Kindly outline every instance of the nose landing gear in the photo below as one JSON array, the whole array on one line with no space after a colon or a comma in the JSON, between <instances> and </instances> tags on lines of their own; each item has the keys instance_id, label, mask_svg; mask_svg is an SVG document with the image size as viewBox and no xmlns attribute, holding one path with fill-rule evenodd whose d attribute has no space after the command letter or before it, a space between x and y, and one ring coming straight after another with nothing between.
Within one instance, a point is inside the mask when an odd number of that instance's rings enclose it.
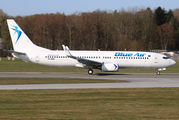
<instances>
[{"instance_id":1,"label":"nose landing gear","mask_svg":"<svg viewBox=\"0 0 179 120\"><path fill-rule=\"evenodd\" d=\"M167 69L165 68L159 68L156 73L158 75L160 75L160 72L158 71L163 71Z\"/></svg>"},{"instance_id":2,"label":"nose landing gear","mask_svg":"<svg viewBox=\"0 0 179 120\"><path fill-rule=\"evenodd\" d=\"M158 75L160 75L160 72L158 71L155 73Z\"/></svg>"}]
</instances>

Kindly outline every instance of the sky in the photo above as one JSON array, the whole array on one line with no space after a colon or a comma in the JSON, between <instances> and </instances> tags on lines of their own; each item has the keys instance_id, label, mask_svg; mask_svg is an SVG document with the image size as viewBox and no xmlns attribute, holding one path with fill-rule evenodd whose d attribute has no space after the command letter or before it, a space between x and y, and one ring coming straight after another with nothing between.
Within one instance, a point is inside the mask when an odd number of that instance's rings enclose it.
<instances>
[{"instance_id":1,"label":"sky","mask_svg":"<svg viewBox=\"0 0 179 120\"><path fill-rule=\"evenodd\" d=\"M2 9L7 15L14 16L14 17L19 15L21 16L25 16L37 14L55 13L60 12L58 13L63 13L66 15L68 15L81 12L92 12L96 10L100 10L102 11L104 10L109 12L115 10L120 11L122 8L127 11L132 8L145 8L149 7L153 10L160 6L161 8L165 8L165 10L174 9L179 8L179 0L0 0L0 9Z\"/></svg>"}]
</instances>

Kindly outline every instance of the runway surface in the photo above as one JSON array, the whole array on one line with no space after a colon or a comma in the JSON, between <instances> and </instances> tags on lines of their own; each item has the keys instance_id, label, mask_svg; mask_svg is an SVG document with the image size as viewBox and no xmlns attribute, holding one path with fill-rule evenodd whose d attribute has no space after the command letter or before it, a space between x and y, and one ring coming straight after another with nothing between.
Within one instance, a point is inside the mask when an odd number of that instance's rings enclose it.
<instances>
[{"instance_id":1,"label":"runway surface","mask_svg":"<svg viewBox=\"0 0 179 120\"><path fill-rule=\"evenodd\" d=\"M120 73L122 74L116 73L98 73L91 75L86 74L88 73L54 73L50 72L46 73L38 72L0 72L0 78L48 78L60 79L65 78L71 79L75 78L80 79L96 79L113 80L117 80L117 81L121 80L125 80L128 82L118 83L88 83L82 84L84 83L78 84L38 84L18 85L0 85L0 90L16 90L35 89L75 89L94 88L141 88L160 87L179 87L179 74L165 74L157 75L154 73L128 73L130 74L124 73Z\"/></svg>"}]
</instances>

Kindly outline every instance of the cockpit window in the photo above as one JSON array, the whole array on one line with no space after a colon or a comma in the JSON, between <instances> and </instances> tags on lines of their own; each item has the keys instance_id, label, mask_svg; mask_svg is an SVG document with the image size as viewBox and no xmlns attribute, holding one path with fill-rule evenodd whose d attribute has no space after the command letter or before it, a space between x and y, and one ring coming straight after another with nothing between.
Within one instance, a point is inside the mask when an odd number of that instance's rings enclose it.
<instances>
[{"instance_id":1,"label":"cockpit window","mask_svg":"<svg viewBox=\"0 0 179 120\"><path fill-rule=\"evenodd\" d=\"M163 59L169 59L169 57L163 57Z\"/></svg>"}]
</instances>

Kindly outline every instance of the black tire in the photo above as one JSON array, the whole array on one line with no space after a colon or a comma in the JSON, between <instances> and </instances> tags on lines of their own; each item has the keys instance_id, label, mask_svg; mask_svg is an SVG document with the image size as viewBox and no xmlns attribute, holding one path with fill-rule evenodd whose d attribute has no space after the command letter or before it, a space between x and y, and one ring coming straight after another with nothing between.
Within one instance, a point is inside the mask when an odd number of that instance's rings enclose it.
<instances>
[{"instance_id":1,"label":"black tire","mask_svg":"<svg viewBox=\"0 0 179 120\"><path fill-rule=\"evenodd\" d=\"M89 69L88 72L89 75L92 75L93 74L93 70L91 69Z\"/></svg>"},{"instance_id":2,"label":"black tire","mask_svg":"<svg viewBox=\"0 0 179 120\"><path fill-rule=\"evenodd\" d=\"M160 75L160 72L158 71L155 73L158 75Z\"/></svg>"}]
</instances>

